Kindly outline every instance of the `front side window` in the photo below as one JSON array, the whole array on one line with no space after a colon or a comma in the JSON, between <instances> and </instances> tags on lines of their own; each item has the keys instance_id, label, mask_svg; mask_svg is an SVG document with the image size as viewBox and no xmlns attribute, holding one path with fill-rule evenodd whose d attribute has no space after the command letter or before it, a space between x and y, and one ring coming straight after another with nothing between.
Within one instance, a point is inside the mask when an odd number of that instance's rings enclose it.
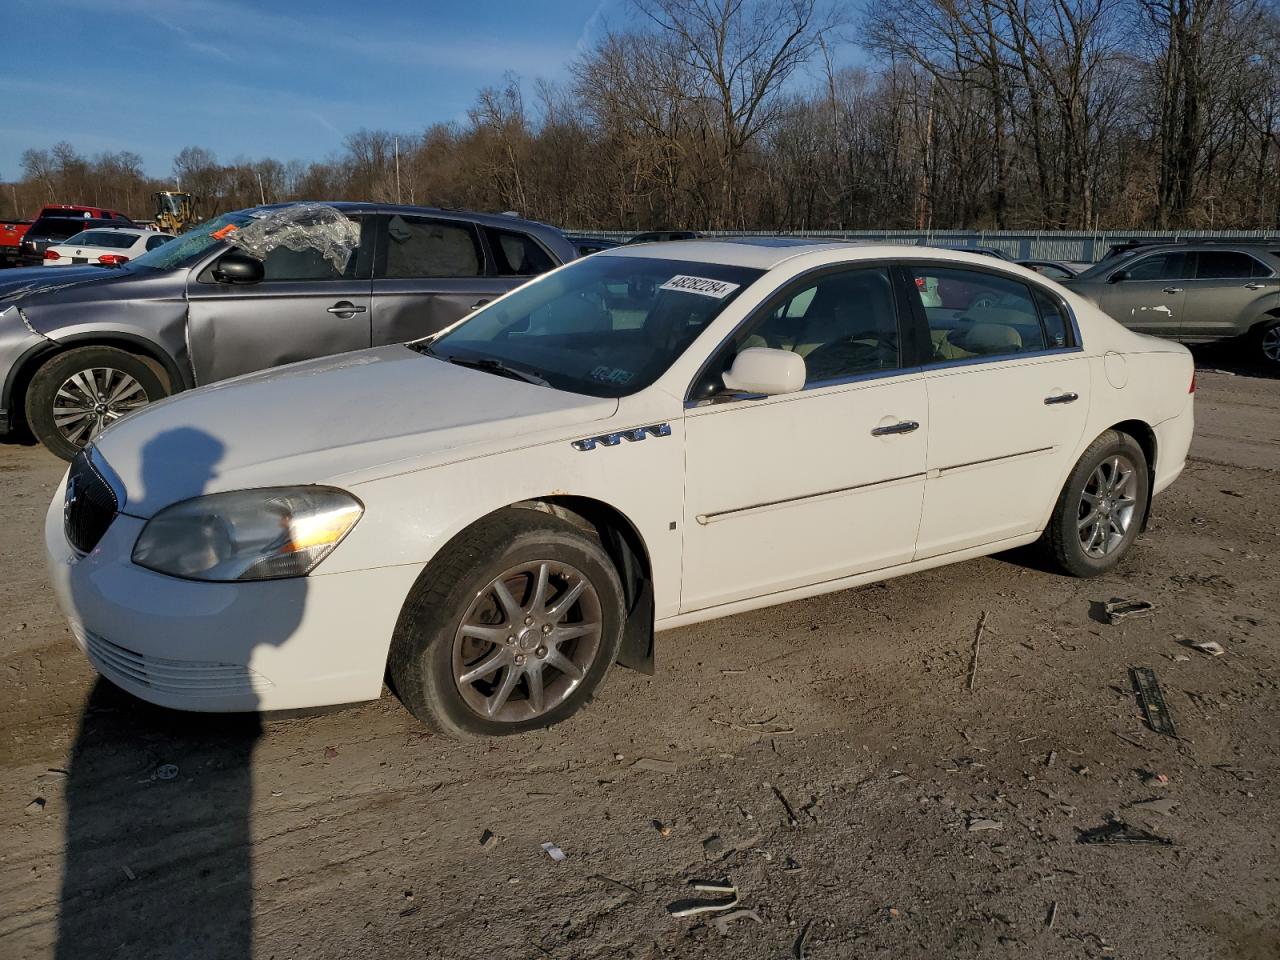
<instances>
[{"instance_id":1,"label":"front side window","mask_svg":"<svg viewBox=\"0 0 1280 960\"><path fill-rule=\"evenodd\" d=\"M522 233L485 227L486 238L495 258L495 267L499 276L533 276L552 270L557 265L545 250L531 237Z\"/></svg>"},{"instance_id":2,"label":"front side window","mask_svg":"<svg viewBox=\"0 0 1280 960\"><path fill-rule=\"evenodd\" d=\"M743 267L614 255L601 253L531 282L472 316L420 350L436 358L548 384L562 390L603 397L618 397L635 393L660 377L710 323L763 272Z\"/></svg>"},{"instance_id":3,"label":"front side window","mask_svg":"<svg viewBox=\"0 0 1280 960\"><path fill-rule=\"evenodd\" d=\"M1185 253L1179 252L1172 252L1138 259L1131 266L1123 268L1127 281L1156 281L1184 279L1187 274Z\"/></svg>"},{"instance_id":4,"label":"front side window","mask_svg":"<svg viewBox=\"0 0 1280 960\"><path fill-rule=\"evenodd\" d=\"M927 265L909 266L914 279L914 286L927 322L931 348L930 363L1035 352L1048 349L1048 342L1031 288L1021 281L979 271Z\"/></svg>"},{"instance_id":5,"label":"front side window","mask_svg":"<svg viewBox=\"0 0 1280 960\"><path fill-rule=\"evenodd\" d=\"M802 286L738 334L734 351L754 347L767 347L795 352L805 360L807 385L817 385L825 381L898 368L900 364L900 342L892 280L886 268L860 268L829 274Z\"/></svg>"},{"instance_id":6,"label":"front side window","mask_svg":"<svg viewBox=\"0 0 1280 960\"><path fill-rule=\"evenodd\" d=\"M1232 251L1200 251L1197 255L1197 279L1248 279L1269 276L1270 272L1262 263L1244 253Z\"/></svg>"},{"instance_id":7,"label":"front side window","mask_svg":"<svg viewBox=\"0 0 1280 960\"><path fill-rule=\"evenodd\" d=\"M478 238L470 224L396 214L387 223L386 257L378 278L397 279L428 278L464 278L484 275L484 262Z\"/></svg>"}]
</instances>

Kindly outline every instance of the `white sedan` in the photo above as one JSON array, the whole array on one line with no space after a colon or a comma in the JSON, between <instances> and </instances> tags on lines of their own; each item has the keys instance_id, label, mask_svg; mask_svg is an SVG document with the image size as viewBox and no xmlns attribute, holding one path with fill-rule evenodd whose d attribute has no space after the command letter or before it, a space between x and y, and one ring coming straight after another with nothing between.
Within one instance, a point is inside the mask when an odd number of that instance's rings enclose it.
<instances>
[{"instance_id":1,"label":"white sedan","mask_svg":"<svg viewBox=\"0 0 1280 960\"><path fill-rule=\"evenodd\" d=\"M426 724L455 735L511 734L561 721L583 705L614 662L650 671L655 632L1039 542L1061 571L1082 577L1108 572L1128 553L1146 522L1150 501L1182 471L1193 428L1194 364L1183 346L1127 331L1080 297L1024 268L964 252L754 239L656 244L607 250L534 280L431 339L310 361L226 381L155 404L110 426L72 465L48 512L46 535L51 580L79 643L98 672L140 698L171 707L216 711L294 708L378 698L384 682Z\"/></svg>"},{"instance_id":2,"label":"white sedan","mask_svg":"<svg viewBox=\"0 0 1280 960\"><path fill-rule=\"evenodd\" d=\"M104 227L83 231L48 247L45 251L43 265L53 267L87 264L118 266L173 239L172 235L137 228L113 227Z\"/></svg>"}]
</instances>

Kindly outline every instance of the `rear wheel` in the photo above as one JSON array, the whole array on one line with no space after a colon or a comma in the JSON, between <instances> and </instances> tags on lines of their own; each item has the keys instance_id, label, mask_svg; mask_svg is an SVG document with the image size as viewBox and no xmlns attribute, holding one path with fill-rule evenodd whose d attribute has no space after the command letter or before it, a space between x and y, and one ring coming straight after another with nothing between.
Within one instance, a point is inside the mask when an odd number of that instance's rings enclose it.
<instances>
[{"instance_id":1,"label":"rear wheel","mask_svg":"<svg viewBox=\"0 0 1280 960\"><path fill-rule=\"evenodd\" d=\"M388 664L391 685L406 707L428 726L455 736L508 735L549 726L570 716L587 702L618 654L624 617L623 593L617 572L597 538L562 519L533 510L512 508L486 519L451 543L416 583L397 623Z\"/></svg>"},{"instance_id":2,"label":"rear wheel","mask_svg":"<svg viewBox=\"0 0 1280 960\"><path fill-rule=\"evenodd\" d=\"M59 457L68 460L109 425L129 413L166 396L168 392L161 378L147 361L117 348L101 346L91 346L74 349L53 357L38 369L27 390L25 404L27 423L38 440Z\"/></svg>"},{"instance_id":3,"label":"rear wheel","mask_svg":"<svg viewBox=\"0 0 1280 960\"><path fill-rule=\"evenodd\" d=\"M1053 563L1071 575L1082 577L1096 576L1114 568L1130 550L1142 527L1149 505L1149 469L1144 452L1135 439L1127 434L1109 430L1098 437L1080 458L1064 486L1041 542Z\"/></svg>"}]
</instances>

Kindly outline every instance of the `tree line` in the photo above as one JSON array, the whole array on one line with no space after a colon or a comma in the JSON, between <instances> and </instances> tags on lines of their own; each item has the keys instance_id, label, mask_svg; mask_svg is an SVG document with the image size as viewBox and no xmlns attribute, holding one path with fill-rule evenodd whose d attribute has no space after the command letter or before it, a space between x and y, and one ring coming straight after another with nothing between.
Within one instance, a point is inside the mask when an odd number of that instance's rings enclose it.
<instances>
[{"instance_id":1,"label":"tree line","mask_svg":"<svg viewBox=\"0 0 1280 960\"><path fill-rule=\"evenodd\" d=\"M820 0L633 0L628 19L571 62L566 81L525 84L511 74L479 92L465 120L404 132L364 129L351 133L324 162L237 159L225 164L199 145L182 148L164 182L148 179L139 156L126 152L84 157L68 143L25 151L21 179L0 189L0 214L29 214L43 202L95 203L149 216L151 191L178 185L202 198L204 214L288 199L370 199L484 210L506 210L579 229L939 229L1280 228L1280 11L1275 0L866 0L857 10ZM836 63L855 49L858 66Z\"/></svg>"}]
</instances>

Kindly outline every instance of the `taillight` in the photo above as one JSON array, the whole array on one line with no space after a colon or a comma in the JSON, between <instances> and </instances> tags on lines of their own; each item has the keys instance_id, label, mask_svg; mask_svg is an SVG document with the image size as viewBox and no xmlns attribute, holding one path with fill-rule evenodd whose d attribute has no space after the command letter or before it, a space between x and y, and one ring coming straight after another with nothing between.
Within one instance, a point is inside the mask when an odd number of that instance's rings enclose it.
<instances>
[{"instance_id":1,"label":"taillight","mask_svg":"<svg viewBox=\"0 0 1280 960\"><path fill-rule=\"evenodd\" d=\"M1193 394L1196 390L1196 373L1193 369L1193 372L1188 392Z\"/></svg>"},{"instance_id":2,"label":"taillight","mask_svg":"<svg viewBox=\"0 0 1280 960\"><path fill-rule=\"evenodd\" d=\"M60 253L55 249L51 248L47 248L42 256L46 260L55 260L60 259Z\"/></svg>"},{"instance_id":3,"label":"taillight","mask_svg":"<svg viewBox=\"0 0 1280 960\"><path fill-rule=\"evenodd\" d=\"M129 260L129 256L105 254L98 257L98 263L106 265L120 265Z\"/></svg>"}]
</instances>

